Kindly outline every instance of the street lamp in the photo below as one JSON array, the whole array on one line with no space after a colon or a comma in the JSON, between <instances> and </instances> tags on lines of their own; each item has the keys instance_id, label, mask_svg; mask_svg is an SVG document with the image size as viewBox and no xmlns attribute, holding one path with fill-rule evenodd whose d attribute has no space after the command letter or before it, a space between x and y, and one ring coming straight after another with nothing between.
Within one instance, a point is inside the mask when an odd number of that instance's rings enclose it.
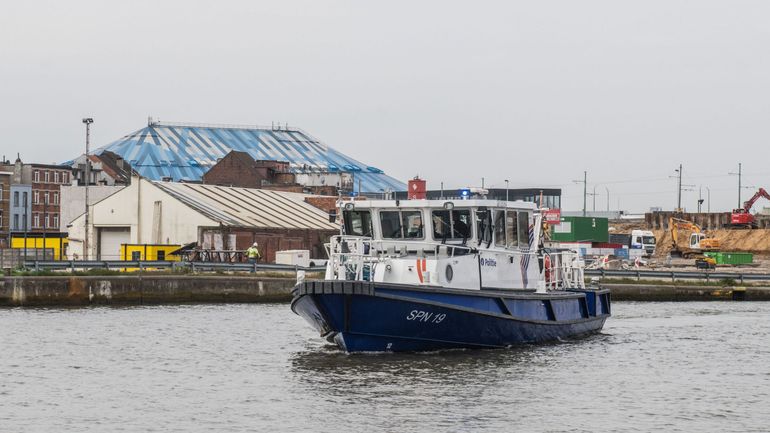
<instances>
[{"instance_id":1,"label":"street lamp","mask_svg":"<svg viewBox=\"0 0 770 433\"><path fill-rule=\"evenodd\" d=\"M506 202L510 201L509 200L509 180L507 179L505 180L506 188Z\"/></svg>"},{"instance_id":2,"label":"street lamp","mask_svg":"<svg viewBox=\"0 0 770 433\"><path fill-rule=\"evenodd\" d=\"M84 261L89 259L89 216L89 194L90 172L89 150L90 144L90 125L94 122L92 118L83 118L82 121L86 126L86 134L85 167L84 184L85 182L85 229L83 257Z\"/></svg>"}]
</instances>

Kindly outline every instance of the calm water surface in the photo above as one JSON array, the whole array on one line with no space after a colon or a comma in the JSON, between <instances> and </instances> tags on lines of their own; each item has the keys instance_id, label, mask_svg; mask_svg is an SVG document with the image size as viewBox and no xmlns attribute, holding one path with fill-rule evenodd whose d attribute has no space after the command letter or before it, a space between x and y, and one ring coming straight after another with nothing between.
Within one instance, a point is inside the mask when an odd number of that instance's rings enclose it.
<instances>
[{"instance_id":1,"label":"calm water surface","mask_svg":"<svg viewBox=\"0 0 770 433\"><path fill-rule=\"evenodd\" d=\"M434 432L449 431L770 431L770 303L617 303L602 334L579 340L497 351L455 351L427 354L346 355L316 337L313 331L285 305L239 305L64 309L0 309L0 432L119 431L320 431L327 432L396 431Z\"/></svg>"}]
</instances>

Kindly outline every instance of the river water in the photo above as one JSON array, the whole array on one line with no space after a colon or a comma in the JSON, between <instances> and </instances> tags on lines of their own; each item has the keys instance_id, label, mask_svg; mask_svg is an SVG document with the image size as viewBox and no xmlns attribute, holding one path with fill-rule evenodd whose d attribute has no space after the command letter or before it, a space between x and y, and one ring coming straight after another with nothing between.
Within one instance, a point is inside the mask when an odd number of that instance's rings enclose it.
<instances>
[{"instance_id":1,"label":"river water","mask_svg":"<svg viewBox=\"0 0 770 433\"><path fill-rule=\"evenodd\" d=\"M392 432L497 431L685 431L770 431L770 303L617 303L601 335L545 345L488 351L454 351L426 354L345 355L315 336L314 331L284 305L203 305L162 307L0 310L0 432L143 431L215 432L244 431Z\"/></svg>"}]
</instances>

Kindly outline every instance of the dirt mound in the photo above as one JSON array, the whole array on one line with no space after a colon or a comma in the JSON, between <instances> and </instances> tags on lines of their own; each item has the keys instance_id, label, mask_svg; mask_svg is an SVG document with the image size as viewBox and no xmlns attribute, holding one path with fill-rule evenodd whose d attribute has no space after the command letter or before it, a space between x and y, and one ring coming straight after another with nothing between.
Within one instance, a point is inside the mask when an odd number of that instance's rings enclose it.
<instances>
[{"instance_id":1,"label":"dirt mound","mask_svg":"<svg viewBox=\"0 0 770 433\"><path fill-rule=\"evenodd\" d=\"M630 234L632 230L648 230L645 222L642 218L638 220L611 220L608 222L609 228L609 233L628 233Z\"/></svg>"},{"instance_id":2,"label":"dirt mound","mask_svg":"<svg viewBox=\"0 0 770 433\"><path fill-rule=\"evenodd\" d=\"M720 240L720 251L749 252L763 254L770 253L770 229L740 230L731 230L723 229L705 232L710 237L714 237ZM671 237L669 231L659 230L653 230L657 240L656 256L662 257L667 255L671 248ZM681 245L686 245L689 232L683 232L680 235L679 241Z\"/></svg>"}]
</instances>

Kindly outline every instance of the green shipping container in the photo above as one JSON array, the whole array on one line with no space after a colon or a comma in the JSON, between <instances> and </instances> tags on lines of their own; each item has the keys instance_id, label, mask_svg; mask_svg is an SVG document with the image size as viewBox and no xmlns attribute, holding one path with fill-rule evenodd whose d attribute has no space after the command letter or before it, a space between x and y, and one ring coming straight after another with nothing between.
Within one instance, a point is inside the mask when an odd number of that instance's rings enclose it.
<instances>
[{"instance_id":1,"label":"green shipping container","mask_svg":"<svg viewBox=\"0 0 770 433\"><path fill-rule=\"evenodd\" d=\"M568 242L578 242L582 241L591 242L608 242L609 238L608 231L608 218L583 217L577 216L565 216L560 218L560 224L552 226L551 231L551 239L555 241Z\"/></svg>"},{"instance_id":2,"label":"green shipping container","mask_svg":"<svg viewBox=\"0 0 770 433\"><path fill-rule=\"evenodd\" d=\"M733 252L707 252L703 255L714 258L717 264L737 265L744 264L749 264L753 263L753 253Z\"/></svg>"}]
</instances>

